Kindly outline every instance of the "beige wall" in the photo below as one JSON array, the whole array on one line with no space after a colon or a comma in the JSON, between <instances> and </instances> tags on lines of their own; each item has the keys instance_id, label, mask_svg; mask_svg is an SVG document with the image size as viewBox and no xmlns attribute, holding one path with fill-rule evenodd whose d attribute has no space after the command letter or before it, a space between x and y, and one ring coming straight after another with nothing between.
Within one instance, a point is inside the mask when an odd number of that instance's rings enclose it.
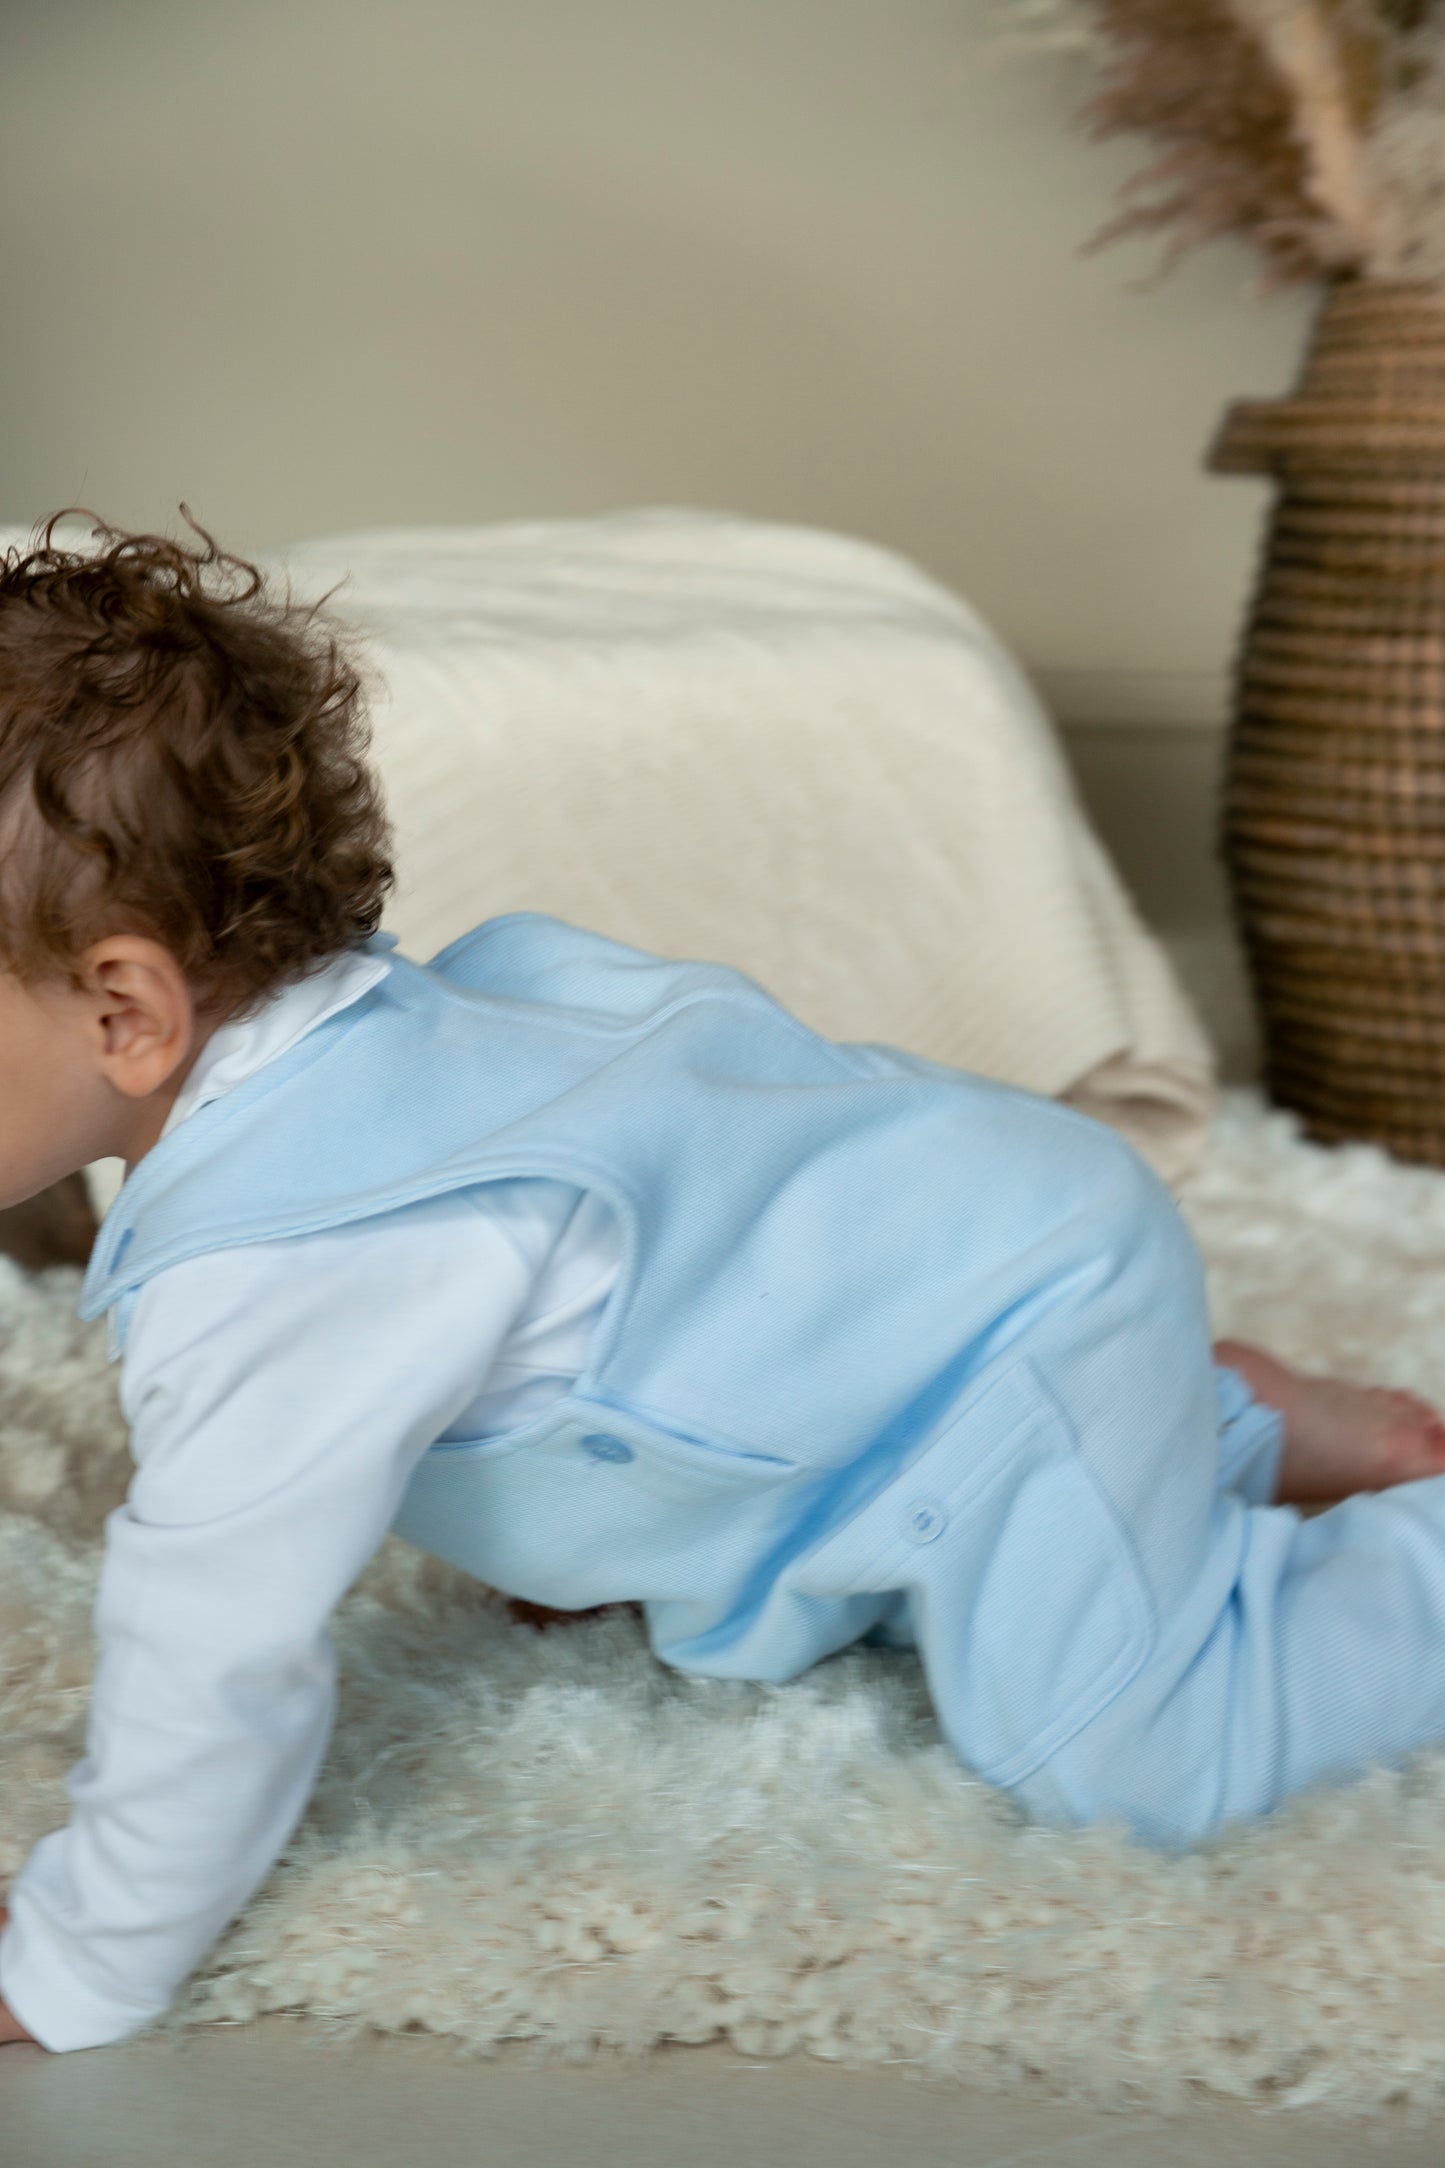
<instances>
[{"instance_id":1,"label":"beige wall","mask_svg":"<svg viewBox=\"0 0 1445 2168\"><path fill-rule=\"evenodd\" d=\"M1294 371L1310 297L1254 298L1252 258L1228 246L1186 260L1156 291L1135 290L1156 254L1142 243L1081 257L1137 150L1089 145L1070 124L1084 72L1067 58L989 67L983 37L995 0L50 0L12 0L0 15L0 300L6 393L0 519L24 521L78 499L127 524L166 524L182 497L234 547L256 548L362 525L566 514L641 502L704 505L851 530L908 551L972 597L1020 651L1066 718L1100 723L1213 720L1265 498L1262 484L1205 478L1200 456L1225 399L1283 388Z\"/></svg>"}]
</instances>

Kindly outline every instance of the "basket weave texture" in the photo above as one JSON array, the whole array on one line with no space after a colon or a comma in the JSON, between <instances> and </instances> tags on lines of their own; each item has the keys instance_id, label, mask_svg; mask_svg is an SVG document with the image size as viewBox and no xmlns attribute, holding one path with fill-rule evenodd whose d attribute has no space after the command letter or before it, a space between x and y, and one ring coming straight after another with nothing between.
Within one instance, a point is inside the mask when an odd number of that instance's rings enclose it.
<instances>
[{"instance_id":1,"label":"basket weave texture","mask_svg":"<svg viewBox=\"0 0 1445 2168\"><path fill-rule=\"evenodd\" d=\"M1445 288L1363 279L1343 281L1328 291L1298 388L1291 398L1233 406L1208 458L1216 472L1270 473L1279 485L1236 672L1235 711L1224 803L1224 853L1262 1024L1267 1088L1317 1139L1377 1141L1407 1159L1445 1166Z\"/></svg>"}]
</instances>

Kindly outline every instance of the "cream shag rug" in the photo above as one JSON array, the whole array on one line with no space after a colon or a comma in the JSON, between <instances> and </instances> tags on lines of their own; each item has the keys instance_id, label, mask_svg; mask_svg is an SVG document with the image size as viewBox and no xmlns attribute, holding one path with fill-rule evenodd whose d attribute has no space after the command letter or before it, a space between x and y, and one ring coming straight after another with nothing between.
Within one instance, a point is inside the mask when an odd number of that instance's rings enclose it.
<instances>
[{"instance_id":1,"label":"cream shag rug","mask_svg":"<svg viewBox=\"0 0 1445 2168\"><path fill-rule=\"evenodd\" d=\"M486 1591L390 1542L337 1616L345 1683L335 1742L310 1813L284 1860L166 2021L170 2029L300 2009L352 2031L428 2029L481 2052L518 2037L573 2058L725 2036L744 2052L901 2063L980 2084L1040 2078L1056 2092L1166 2107L1206 2094L1345 2109L1445 2101L1445 1753L1316 1798L1171 1861L1110 1834L1033 1830L958 1765L940 1740L913 1656L851 1649L782 1688L688 1679L657 1664L630 1613L543 1635L511 1622ZM1247 1331L1297 1361L1414 1387L1445 1401L1445 1177L1396 1166L1369 1149L1314 1150L1245 1094L1229 1099L1185 1205L1210 1260L1219 1330ZM73 1322L74 1274L28 1282L0 1259L0 1881L65 1811L60 1779L81 1750L99 1518L123 1491L128 1465L100 1335Z\"/></svg>"}]
</instances>

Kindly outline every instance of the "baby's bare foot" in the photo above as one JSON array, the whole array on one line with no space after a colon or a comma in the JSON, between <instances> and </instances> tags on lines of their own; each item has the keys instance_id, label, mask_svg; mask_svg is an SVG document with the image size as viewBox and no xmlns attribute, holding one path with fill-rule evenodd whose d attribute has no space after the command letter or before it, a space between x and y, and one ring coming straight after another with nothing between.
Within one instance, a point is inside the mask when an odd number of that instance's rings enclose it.
<instances>
[{"instance_id":1,"label":"baby's bare foot","mask_svg":"<svg viewBox=\"0 0 1445 2168\"><path fill-rule=\"evenodd\" d=\"M1282 1503L1313 1504L1445 1473L1445 1422L1434 1408L1411 1393L1300 1373L1259 1349L1243 1343L1220 1342L1214 1352L1218 1361L1241 1374L1257 1398L1283 1416L1285 1440L1275 1498Z\"/></svg>"}]
</instances>

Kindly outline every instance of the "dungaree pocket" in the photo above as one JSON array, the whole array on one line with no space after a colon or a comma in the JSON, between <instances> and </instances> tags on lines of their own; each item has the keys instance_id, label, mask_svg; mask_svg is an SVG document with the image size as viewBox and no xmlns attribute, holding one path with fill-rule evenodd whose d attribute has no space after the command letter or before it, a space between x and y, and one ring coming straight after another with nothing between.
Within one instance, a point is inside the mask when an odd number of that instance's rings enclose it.
<instances>
[{"instance_id":1,"label":"dungaree pocket","mask_svg":"<svg viewBox=\"0 0 1445 2168\"><path fill-rule=\"evenodd\" d=\"M1086 1725L1141 1670L1154 1640L1152 1605L1128 1536L1084 1461L1069 1420L1035 1365L1023 1358L977 1384L940 1432L865 1508L811 1557L797 1585L813 1595L902 1592L940 1726L959 1758L984 1779L1004 1787L1018 1783Z\"/></svg>"}]
</instances>

